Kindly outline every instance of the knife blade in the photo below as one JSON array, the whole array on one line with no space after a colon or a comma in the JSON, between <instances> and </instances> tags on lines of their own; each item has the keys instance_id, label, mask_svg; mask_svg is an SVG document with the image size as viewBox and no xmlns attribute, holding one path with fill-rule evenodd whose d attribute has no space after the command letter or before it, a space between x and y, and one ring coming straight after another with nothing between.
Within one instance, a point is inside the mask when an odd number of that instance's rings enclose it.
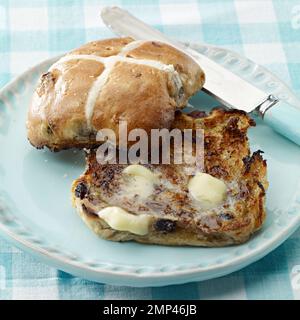
<instances>
[{"instance_id":1,"label":"knife blade","mask_svg":"<svg viewBox=\"0 0 300 320\"><path fill-rule=\"evenodd\" d=\"M276 96L268 94L248 82L204 55L181 43L170 39L162 33L138 19L125 10L115 7L104 7L101 12L101 17L104 23L115 33L120 36L129 36L137 40L154 40L164 42L172 46L190 56L203 69L206 78L203 90L228 107L242 110L249 113L255 110L267 123L280 133L296 143L300 145L300 111L287 103L279 100Z\"/></svg>"},{"instance_id":2,"label":"knife blade","mask_svg":"<svg viewBox=\"0 0 300 320\"><path fill-rule=\"evenodd\" d=\"M269 97L266 93L245 81L241 81L241 78L205 56L179 42L170 39L160 32L149 26L126 11L118 7L104 7L101 13L101 16L105 24L115 33L121 36L129 36L137 40L155 40L167 43L189 55L198 63L203 70L206 77L203 89L209 94L213 96L228 107L241 109L247 112L251 112L264 102Z\"/></svg>"}]
</instances>

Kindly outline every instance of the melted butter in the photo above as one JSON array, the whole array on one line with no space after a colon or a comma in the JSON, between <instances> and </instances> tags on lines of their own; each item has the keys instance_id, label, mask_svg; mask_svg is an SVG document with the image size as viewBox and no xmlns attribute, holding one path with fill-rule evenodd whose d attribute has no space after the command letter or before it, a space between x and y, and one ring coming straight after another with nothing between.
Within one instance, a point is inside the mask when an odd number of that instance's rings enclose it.
<instances>
[{"instance_id":1,"label":"melted butter","mask_svg":"<svg viewBox=\"0 0 300 320\"><path fill-rule=\"evenodd\" d=\"M104 220L112 229L120 231L125 231L130 232L134 234L141 235L145 235L148 233L149 227L151 221L151 217L145 214L138 215L134 215L129 213L123 209L119 207L108 207L98 212L98 216Z\"/></svg>"},{"instance_id":2,"label":"melted butter","mask_svg":"<svg viewBox=\"0 0 300 320\"><path fill-rule=\"evenodd\" d=\"M126 192L126 196L130 198L134 198L135 196L139 196L140 198L145 199L152 195L153 194L154 188L153 183L144 178L145 177L135 176L137 177L132 177L125 185L126 187L124 191Z\"/></svg>"},{"instance_id":3,"label":"melted butter","mask_svg":"<svg viewBox=\"0 0 300 320\"><path fill-rule=\"evenodd\" d=\"M149 169L141 165L135 164L134 164L126 167L122 172L128 175L142 177L154 183L158 183L159 181L158 176Z\"/></svg>"},{"instance_id":4,"label":"melted butter","mask_svg":"<svg viewBox=\"0 0 300 320\"><path fill-rule=\"evenodd\" d=\"M130 165L123 170L123 174L130 176L126 181L124 191L128 197L132 198L138 196L143 199L147 198L153 194L154 189L154 185L159 183L158 176L152 172L152 171L141 165Z\"/></svg>"},{"instance_id":5,"label":"melted butter","mask_svg":"<svg viewBox=\"0 0 300 320\"><path fill-rule=\"evenodd\" d=\"M195 176L190 179L188 187L189 191L191 195L195 200L200 202L204 207L209 208L215 207L224 201L227 192L227 188L225 184L222 180L216 178L206 173L198 172Z\"/></svg>"}]
</instances>

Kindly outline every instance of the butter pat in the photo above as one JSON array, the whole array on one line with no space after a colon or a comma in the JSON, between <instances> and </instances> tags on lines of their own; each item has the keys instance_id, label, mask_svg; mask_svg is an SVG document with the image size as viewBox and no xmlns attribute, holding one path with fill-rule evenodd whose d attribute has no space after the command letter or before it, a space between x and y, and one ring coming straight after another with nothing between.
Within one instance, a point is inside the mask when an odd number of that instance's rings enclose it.
<instances>
[{"instance_id":1,"label":"butter pat","mask_svg":"<svg viewBox=\"0 0 300 320\"><path fill-rule=\"evenodd\" d=\"M104 220L112 229L120 231L126 231L134 234L141 235L145 235L148 233L151 217L145 214L142 214L137 216L129 213L123 209L119 207L114 206L105 208L98 212L98 216Z\"/></svg>"},{"instance_id":2,"label":"butter pat","mask_svg":"<svg viewBox=\"0 0 300 320\"><path fill-rule=\"evenodd\" d=\"M134 176L137 176L142 177L147 180L152 182L153 183L158 183L159 180L156 174L155 175L152 171L145 167L144 166L135 164L136 165L130 165L123 170L123 173Z\"/></svg>"},{"instance_id":3,"label":"butter pat","mask_svg":"<svg viewBox=\"0 0 300 320\"><path fill-rule=\"evenodd\" d=\"M225 199L227 190L226 186L224 182L206 173L198 172L194 177L190 179L188 187L190 193L195 200L202 202L204 206L209 207L213 207L218 205Z\"/></svg>"},{"instance_id":4,"label":"butter pat","mask_svg":"<svg viewBox=\"0 0 300 320\"><path fill-rule=\"evenodd\" d=\"M147 198L153 194L154 188L154 184L159 182L157 175L152 172L152 171L141 165L130 165L124 169L123 173L130 176L129 181L126 181L126 187L125 191L127 196L131 198L135 197L136 195L143 199Z\"/></svg>"}]
</instances>

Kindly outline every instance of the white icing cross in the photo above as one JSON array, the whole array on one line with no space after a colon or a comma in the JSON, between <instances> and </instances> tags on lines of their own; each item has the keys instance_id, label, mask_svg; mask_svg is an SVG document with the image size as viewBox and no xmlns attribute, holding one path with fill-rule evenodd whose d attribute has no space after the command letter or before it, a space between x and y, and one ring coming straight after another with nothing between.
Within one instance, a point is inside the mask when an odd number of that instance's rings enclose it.
<instances>
[{"instance_id":1,"label":"white icing cross","mask_svg":"<svg viewBox=\"0 0 300 320\"><path fill-rule=\"evenodd\" d=\"M67 62L73 60L90 60L98 62L104 64L105 69L96 79L90 89L88 94L86 103L85 108L85 114L88 126L91 127L91 121L93 114L96 101L112 70L115 64L120 61L135 64L148 66L166 72L171 73L174 78L174 82L182 86L181 80L178 74L173 65L168 65L164 64L159 61L147 59L138 59L127 57L125 56L128 52L133 50L143 44L146 41L139 40L131 42L122 48L118 55L111 56L107 57L103 57L94 55L79 54L69 55L65 56L60 59L50 67L49 71L56 69L60 69L61 63Z\"/></svg>"}]
</instances>

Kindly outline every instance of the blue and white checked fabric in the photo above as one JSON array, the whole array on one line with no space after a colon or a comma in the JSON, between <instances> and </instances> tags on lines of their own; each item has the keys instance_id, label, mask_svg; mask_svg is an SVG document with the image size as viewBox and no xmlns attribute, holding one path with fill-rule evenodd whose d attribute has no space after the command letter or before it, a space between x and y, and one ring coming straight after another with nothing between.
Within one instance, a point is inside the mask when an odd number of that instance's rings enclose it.
<instances>
[{"instance_id":1,"label":"blue and white checked fabric","mask_svg":"<svg viewBox=\"0 0 300 320\"><path fill-rule=\"evenodd\" d=\"M99 15L101 7L108 5L117 5L125 8L170 36L180 40L204 42L226 47L245 55L270 69L293 88L296 92L300 93L300 0L192 0L188 1L162 0L129 1L82 0L0 0L0 87L29 67L44 59L66 51L91 40L113 36L103 24ZM67 274L40 263L27 254L22 252L0 239L0 299L191 299L300 299L300 229L294 235L276 250L260 261L240 271L218 279L197 283L159 288L127 288L93 283Z\"/></svg>"}]
</instances>

